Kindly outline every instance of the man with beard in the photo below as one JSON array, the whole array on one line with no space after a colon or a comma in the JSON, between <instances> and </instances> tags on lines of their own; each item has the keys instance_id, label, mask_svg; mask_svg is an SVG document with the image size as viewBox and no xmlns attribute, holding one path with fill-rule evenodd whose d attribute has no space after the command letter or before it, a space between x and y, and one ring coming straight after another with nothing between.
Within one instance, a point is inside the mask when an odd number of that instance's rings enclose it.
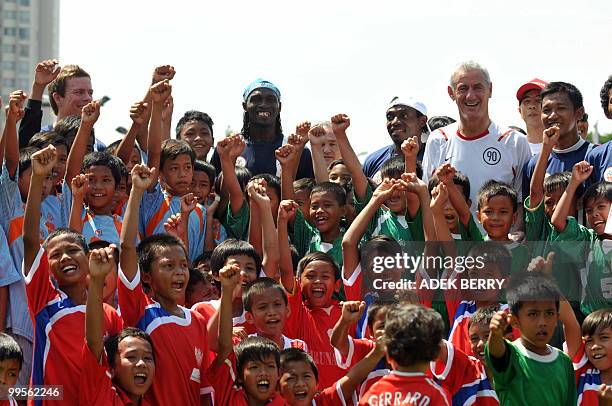
<instances>
[{"instance_id":1,"label":"man with beard","mask_svg":"<svg viewBox=\"0 0 612 406\"><path fill-rule=\"evenodd\" d=\"M242 105L244 110L242 134L246 142L246 147L236 162L237 166L246 167L254 175L266 173L280 176L280 169L275 156L275 151L287 142L282 132L280 117L281 105L279 89L271 82L262 79L258 79L247 86L243 94L243 101ZM314 178L310 150L304 147L295 179L308 178ZM222 172L219 156L215 150L211 161L218 173Z\"/></svg>"},{"instance_id":2,"label":"man with beard","mask_svg":"<svg viewBox=\"0 0 612 406\"><path fill-rule=\"evenodd\" d=\"M386 112L387 128L389 135L394 143L370 154L366 159L363 166L363 170L366 176L380 183L380 169L385 162L397 155L401 155L401 145L403 141L411 137L416 136L419 146L419 151L416 159L420 162L423 158L425 147L423 136L428 135L427 118L427 110L425 104L411 97L405 98L395 97L392 99Z\"/></svg>"}]
</instances>

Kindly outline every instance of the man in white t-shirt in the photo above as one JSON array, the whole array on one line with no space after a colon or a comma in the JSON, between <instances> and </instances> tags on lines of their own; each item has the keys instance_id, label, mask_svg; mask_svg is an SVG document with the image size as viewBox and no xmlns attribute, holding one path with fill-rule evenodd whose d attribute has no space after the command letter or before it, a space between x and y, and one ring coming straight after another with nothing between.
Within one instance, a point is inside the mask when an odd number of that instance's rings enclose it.
<instances>
[{"instance_id":1,"label":"man in white t-shirt","mask_svg":"<svg viewBox=\"0 0 612 406\"><path fill-rule=\"evenodd\" d=\"M542 99L540 94L548 82L535 78L520 86L516 94L519 105L518 110L522 118L526 125L527 138L533 155L538 154L542 148L542 138L544 127L541 117L541 111Z\"/></svg>"},{"instance_id":2,"label":"man in white t-shirt","mask_svg":"<svg viewBox=\"0 0 612 406\"><path fill-rule=\"evenodd\" d=\"M460 64L453 73L448 88L448 94L458 107L459 121L435 131L431 134L426 145L423 163L424 180L428 180L439 166L447 162L469 178L471 188L472 212L477 208L477 193L486 181L492 179L510 184L521 197L522 169L532 154L526 137L516 131L498 126L489 118L488 103L492 93L492 85L488 71L477 63L471 61Z\"/></svg>"}]
</instances>

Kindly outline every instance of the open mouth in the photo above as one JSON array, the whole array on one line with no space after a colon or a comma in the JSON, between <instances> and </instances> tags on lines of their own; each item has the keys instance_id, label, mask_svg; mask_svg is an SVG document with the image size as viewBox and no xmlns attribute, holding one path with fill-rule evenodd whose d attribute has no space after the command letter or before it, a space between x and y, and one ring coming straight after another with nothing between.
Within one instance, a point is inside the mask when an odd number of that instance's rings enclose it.
<instances>
[{"instance_id":1,"label":"open mouth","mask_svg":"<svg viewBox=\"0 0 612 406\"><path fill-rule=\"evenodd\" d=\"M549 122L548 124L548 128L556 127L560 127L562 125L557 121L553 121L555 122Z\"/></svg>"},{"instance_id":2,"label":"open mouth","mask_svg":"<svg viewBox=\"0 0 612 406\"><path fill-rule=\"evenodd\" d=\"M298 400L302 400L306 399L308 394L307 393L306 391L299 391L294 393L294 397Z\"/></svg>"},{"instance_id":3,"label":"open mouth","mask_svg":"<svg viewBox=\"0 0 612 406\"><path fill-rule=\"evenodd\" d=\"M137 385L144 385L147 379L147 374L143 373L137 373L134 377L134 383Z\"/></svg>"},{"instance_id":4,"label":"open mouth","mask_svg":"<svg viewBox=\"0 0 612 406\"><path fill-rule=\"evenodd\" d=\"M538 337L540 339L544 339L548 337L548 333L545 331L539 331L537 332L536 333L536 337Z\"/></svg>"},{"instance_id":5,"label":"open mouth","mask_svg":"<svg viewBox=\"0 0 612 406\"><path fill-rule=\"evenodd\" d=\"M607 356L604 354L593 354L592 357L594 360L598 360L602 359Z\"/></svg>"},{"instance_id":6,"label":"open mouth","mask_svg":"<svg viewBox=\"0 0 612 406\"><path fill-rule=\"evenodd\" d=\"M184 289L185 285L186 284L182 281L174 281L176 282L172 282L171 286L174 290L181 291Z\"/></svg>"},{"instance_id":7,"label":"open mouth","mask_svg":"<svg viewBox=\"0 0 612 406\"><path fill-rule=\"evenodd\" d=\"M473 102L467 102L466 101L465 106L470 107L477 107L480 103L477 101Z\"/></svg>"},{"instance_id":8,"label":"open mouth","mask_svg":"<svg viewBox=\"0 0 612 406\"><path fill-rule=\"evenodd\" d=\"M312 288L312 294L314 298L323 298L325 294L325 289L320 287L314 287L316 288Z\"/></svg>"},{"instance_id":9,"label":"open mouth","mask_svg":"<svg viewBox=\"0 0 612 406\"><path fill-rule=\"evenodd\" d=\"M260 118L264 118L266 119L270 117L271 115L271 113L267 111L261 111L257 113L257 116Z\"/></svg>"},{"instance_id":10,"label":"open mouth","mask_svg":"<svg viewBox=\"0 0 612 406\"><path fill-rule=\"evenodd\" d=\"M77 271L77 266L75 265L68 265L62 268L61 269L62 273L66 275L71 274Z\"/></svg>"},{"instance_id":11,"label":"open mouth","mask_svg":"<svg viewBox=\"0 0 612 406\"><path fill-rule=\"evenodd\" d=\"M315 224L320 225L322 225L326 223L328 219L328 217L323 215L318 215L314 217Z\"/></svg>"},{"instance_id":12,"label":"open mouth","mask_svg":"<svg viewBox=\"0 0 612 406\"><path fill-rule=\"evenodd\" d=\"M257 382L257 388L259 392L268 392L268 391L270 387L270 381L266 379L262 379Z\"/></svg>"},{"instance_id":13,"label":"open mouth","mask_svg":"<svg viewBox=\"0 0 612 406\"><path fill-rule=\"evenodd\" d=\"M102 198L106 196L106 194L102 193L93 193L92 192L91 197L96 198Z\"/></svg>"},{"instance_id":14,"label":"open mouth","mask_svg":"<svg viewBox=\"0 0 612 406\"><path fill-rule=\"evenodd\" d=\"M280 322L280 320L278 319L271 319L266 321L266 325L273 327L277 326Z\"/></svg>"}]
</instances>

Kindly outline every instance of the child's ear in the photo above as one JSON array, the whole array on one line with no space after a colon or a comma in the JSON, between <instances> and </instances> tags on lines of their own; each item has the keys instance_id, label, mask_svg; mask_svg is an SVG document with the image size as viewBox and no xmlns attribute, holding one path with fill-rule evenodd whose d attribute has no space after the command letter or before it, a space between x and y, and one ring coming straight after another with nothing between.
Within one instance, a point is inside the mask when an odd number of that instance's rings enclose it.
<instances>
[{"instance_id":1,"label":"child's ear","mask_svg":"<svg viewBox=\"0 0 612 406\"><path fill-rule=\"evenodd\" d=\"M518 211L516 211L513 213L512 220L512 225L514 225L516 223L518 215Z\"/></svg>"},{"instance_id":2,"label":"child's ear","mask_svg":"<svg viewBox=\"0 0 612 406\"><path fill-rule=\"evenodd\" d=\"M251 312L250 311L246 311L248 312L245 312L245 316L246 320L249 324L254 324L254 318Z\"/></svg>"},{"instance_id":3,"label":"child's ear","mask_svg":"<svg viewBox=\"0 0 612 406\"><path fill-rule=\"evenodd\" d=\"M340 279L338 279L335 281L334 290L336 293L339 293L342 285L342 280Z\"/></svg>"},{"instance_id":4,"label":"child's ear","mask_svg":"<svg viewBox=\"0 0 612 406\"><path fill-rule=\"evenodd\" d=\"M145 283L150 285L151 279L150 274L147 272L142 272L141 275L141 281Z\"/></svg>"},{"instance_id":5,"label":"child's ear","mask_svg":"<svg viewBox=\"0 0 612 406\"><path fill-rule=\"evenodd\" d=\"M479 210L478 212L477 210L476 215L478 222L481 222L481 218Z\"/></svg>"}]
</instances>

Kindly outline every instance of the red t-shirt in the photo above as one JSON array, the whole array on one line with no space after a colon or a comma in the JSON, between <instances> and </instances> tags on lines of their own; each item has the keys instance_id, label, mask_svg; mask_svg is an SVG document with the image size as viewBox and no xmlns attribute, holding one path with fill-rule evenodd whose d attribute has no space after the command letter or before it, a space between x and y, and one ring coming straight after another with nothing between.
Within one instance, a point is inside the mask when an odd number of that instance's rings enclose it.
<instances>
[{"instance_id":1,"label":"red t-shirt","mask_svg":"<svg viewBox=\"0 0 612 406\"><path fill-rule=\"evenodd\" d=\"M359 401L359 406L377 406L394 405L417 406L451 406L451 399L447 391L435 383L432 379L427 377L424 373L409 373L397 371L392 371L391 374L385 376L372 386L364 396Z\"/></svg>"},{"instance_id":2,"label":"red t-shirt","mask_svg":"<svg viewBox=\"0 0 612 406\"><path fill-rule=\"evenodd\" d=\"M572 360L575 373L578 396L577 406L598 406L600 398L599 395L599 386L602 385L600 371L591 364L586 355L585 343L583 342L580 348Z\"/></svg>"},{"instance_id":3,"label":"red t-shirt","mask_svg":"<svg viewBox=\"0 0 612 406\"><path fill-rule=\"evenodd\" d=\"M208 322L218 309L220 304L220 300L218 299L204 302L200 302L193 305L191 309L201 314ZM256 333L256 329L253 323L248 323L246 318L244 310L241 315L233 318L233 327L243 327L247 334L252 334Z\"/></svg>"},{"instance_id":4,"label":"red t-shirt","mask_svg":"<svg viewBox=\"0 0 612 406\"><path fill-rule=\"evenodd\" d=\"M327 308L310 307L302 301L302 292L298 281L295 282L294 294L288 294L291 315L286 322L284 332L287 336L301 339L307 344L309 352L318 368L319 380L318 388L322 389L333 386L339 379L346 375L346 370L338 365L336 361L335 351L330 342L331 331L341 316L341 308L336 300Z\"/></svg>"},{"instance_id":5,"label":"red t-shirt","mask_svg":"<svg viewBox=\"0 0 612 406\"><path fill-rule=\"evenodd\" d=\"M145 294L140 283L140 275L139 270L131 283L120 269L118 287L119 307L126 325L138 327L150 335L154 345L156 372L154 382L147 394L147 399L154 405L174 406L190 405L199 406L201 395L211 393L212 389L205 378L207 369L210 363L208 345L207 322L199 313L179 306L184 317L173 316Z\"/></svg>"},{"instance_id":6,"label":"red t-shirt","mask_svg":"<svg viewBox=\"0 0 612 406\"><path fill-rule=\"evenodd\" d=\"M25 280L29 311L34 324L35 333L31 381L31 385L63 385L63 398L65 404L77 404L79 393L79 378L82 367L82 348L85 330L85 305L75 305L65 293L55 288L51 280L48 260L45 250L41 247ZM104 329L105 335L111 335L118 334L122 328L122 320L111 306L104 304ZM28 405L56 405L58 401L44 400L28 400Z\"/></svg>"},{"instance_id":7,"label":"red t-shirt","mask_svg":"<svg viewBox=\"0 0 612 406\"><path fill-rule=\"evenodd\" d=\"M84 344L82 354L83 366L82 373L80 377L79 394L79 405L108 406L135 405L121 388L114 385L109 375L106 354L102 354L101 361L97 361L86 343ZM149 406L150 404L146 399L142 399L140 406Z\"/></svg>"}]
</instances>

